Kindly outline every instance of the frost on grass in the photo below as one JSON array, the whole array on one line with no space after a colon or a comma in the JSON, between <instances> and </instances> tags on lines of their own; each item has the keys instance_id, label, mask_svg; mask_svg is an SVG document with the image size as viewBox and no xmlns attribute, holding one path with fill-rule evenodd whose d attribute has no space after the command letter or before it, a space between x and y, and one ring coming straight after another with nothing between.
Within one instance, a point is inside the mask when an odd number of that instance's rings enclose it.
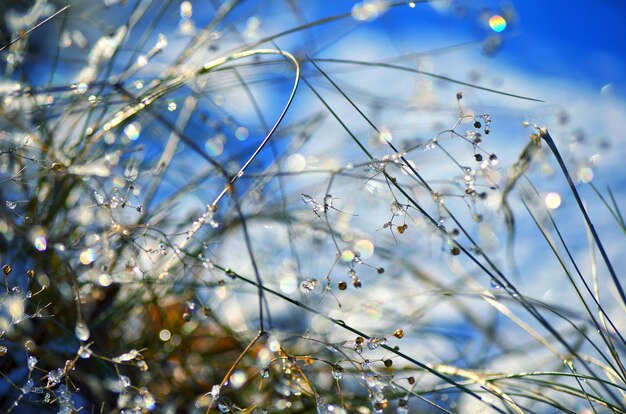
<instances>
[{"instance_id":1,"label":"frost on grass","mask_svg":"<svg viewBox=\"0 0 626 414\"><path fill-rule=\"evenodd\" d=\"M498 412L572 412L589 408L623 413L623 338L615 321L617 305L607 298L618 287L597 269L594 254L590 273L579 266L556 268L567 257L576 264L553 218L567 201L566 191L545 186L542 178L555 176L556 167L545 145L545 130L538 126L517 135L505 126L512 113L524 119L516 104L527 97L475 84L438 73L429 53L358 61L345 50L370 51L350 35L366 27L381 30L395 19L424 18L446 10L442 2L397 4L378 0L355 2L341 11L315 12L296 2L260 4L104 1L96 6L79 1L55 17L56 5L38 0L27 6L11 7L5 16L10 43L2 53L0 92L0 257L3 281L0 294L0 403L5 412L242 412L315 411L319 413L361 413L492 410ZM536 264L550 269L556 286L568 280L581 299L575 308L551 302L528 285ZM575 130L567 155L575 184L591 183L601 155L587 153L584 130ZM518 267L515 258L546 241L554 253ZM624 229L623 219L611 192L599 198ZM494 54L502 41L490 33L479 49ZM514 10L509 6L498 17L514 25ZM506 115L489 101L506 102ZM565 128L569 118L560 112L557 123ZM540 232L529 237L529 224Z\"/></svg>"}]
</instances>

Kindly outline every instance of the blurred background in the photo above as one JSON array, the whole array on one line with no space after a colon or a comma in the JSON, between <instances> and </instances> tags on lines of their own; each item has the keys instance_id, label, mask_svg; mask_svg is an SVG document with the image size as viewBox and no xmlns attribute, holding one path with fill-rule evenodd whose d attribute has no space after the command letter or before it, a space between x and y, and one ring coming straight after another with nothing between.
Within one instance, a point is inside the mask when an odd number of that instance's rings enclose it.
<instances>
[{"instance_id":1,"label":"blurred background","mask_svg":"<svg viewBox=\"0 0 626 414\"><path fill-rule=\"evenodd\" d=\"M498 2L441 0L424 2L350 1L35 1L4 1L0 6L0 51L0 202L0 253L5 279L0 326L0 403L4 411L26 412L203 412L207 410L277 412L531 412L624 412L620 332L626 321L616 286L595 251L572 193L548 148L527 147L537 126L549 129L619 274L626 264L621 249L624 225L617 208L626 202L621 123L625 119L626 9L617 1ZM622 385L598 390L579 381L578 372ZM506 376L535 371L551 372L549 378L520 375L520 381L494 379L486 385L480 375ZM582 281L598 288L603 316L612 320L599 329L593 296ZM522 172L525 151L536 151ZM507 205L515 218L513 228L507 220Z\"/></svg>"}]
</instances>

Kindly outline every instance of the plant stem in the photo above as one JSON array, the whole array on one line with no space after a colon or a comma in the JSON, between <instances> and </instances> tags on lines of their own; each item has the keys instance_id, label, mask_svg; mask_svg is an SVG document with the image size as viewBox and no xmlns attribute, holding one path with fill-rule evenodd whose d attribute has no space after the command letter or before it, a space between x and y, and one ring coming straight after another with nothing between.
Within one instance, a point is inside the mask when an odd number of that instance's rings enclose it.
<instances>
[{"instance_id":1,"label":"plant stem","mask_svg":"<svg viewBox=\"0 0 626 414\"><path fill-rule=\"evenodd\" d=\"M543 138L554 155L566 179L571 191L586 222L601 255L614 282L621 300L625 306L626 304L626 295L606 252L594 226L591 221L584 206L573 181L553 139L546 128L539 128L539 136Z\"/></svg>"}]
</instances>

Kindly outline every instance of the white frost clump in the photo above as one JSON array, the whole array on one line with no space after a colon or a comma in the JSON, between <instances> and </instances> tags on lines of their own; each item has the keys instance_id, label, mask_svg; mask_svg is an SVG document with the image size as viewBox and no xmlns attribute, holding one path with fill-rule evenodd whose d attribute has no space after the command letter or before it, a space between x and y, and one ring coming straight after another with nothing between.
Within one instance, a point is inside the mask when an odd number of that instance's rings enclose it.
<instances>
[{"instance_id":1,"label":"white frost clump","mask_svg":"<svg viewBox=\"0 0 626 414\"><path fill-rule=\"evenodd\" d=\"M50 16L55 10L54 6L50 4L47 4L46 0L37 0L33 6L29 10L22 14L12 9L8 10L5 14L5 22L8 28L13 34L17 34L22 30L26 30L30 29L41 19Z\"/></svg>"},{"instance_id":2,"label":"white frost clump","mask_svg":"<svg viewBox=\"0 0 626 414\"><path fill-rule=\"evenodd\" d=\"M88 65L82 69L78 77L78 82L83 83L90 83L96 79L98 66L103 62L110 59L123 40L127 32L127 27L123 24L112 36L106 35L101 37L95 44L88 55Z\"/></svg>"}]
</instances>

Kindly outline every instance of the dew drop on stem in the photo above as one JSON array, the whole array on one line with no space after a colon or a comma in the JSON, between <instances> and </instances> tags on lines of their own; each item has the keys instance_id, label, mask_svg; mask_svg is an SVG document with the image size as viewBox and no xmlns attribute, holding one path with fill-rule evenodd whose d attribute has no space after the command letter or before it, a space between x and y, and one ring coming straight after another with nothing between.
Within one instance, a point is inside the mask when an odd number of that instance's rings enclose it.
<instances>
[{"instance_id":1,"label":"dew drop on stem","mask_svg":"<svg viewBox=\"0 0 626 414\"><path fill-rule=\"evenodd\" d=\"M393 201L390 207L391 213L395 216L401 215L404 211L403 206L399 203L397 201Z\"/></svg>"},{"instance_id":2,"label":"dew drop on stem","mask_svg":"<svg viewBox=\"0 0 626 414\"><path fill-rule=\"evenodd\" d=\"M33 379L29 378L26 383L22 389L22 393L25 394L27 394L31 392L34 386L34 383Z\"/></svg>"},{"instance_id":3,"label":"dew drop on stem","mask_svg":"<svg viewBox=\"0 0 626 414\"><path fill-rule=\"evenodd\" d=\"M218 404L218 408L220 412L225 413L230 412L232 407L232 401L227 397L221 397L219 400Z\"/></svg>"},{"instance_id":4,"label":"dew drop on stem","mask_svg":"<svg viewBox=\"0 0 626 414\"><path fill-rule=\"evenodd\" d=\"M338 380L342 379L343 375L343 368L339 365L333 365L331 372L333 379Z\"/></svg>"},{"instance_id":5,"label":"dew drop on stem","mask_svg":"<svg viewBox=\"0 0 626 414\"><path fill-rule=\"evenodd\" d=\"M301 292L305 293L309 293L318 291L321 286L318 280L314 278L309 278L301 282L300 287Z\"/></svg>"},{"instance_id":6,"label":"dew drop on stem","mask_svg":"<svg viewBox=\"0 0 626 414\"><path fill-rule=\"evenodd\" d=\"M75 335L78 339L82 341L86 341L89 339L90 335L90 331L86 324L83 322L78 322L75 327Z\"/></svg>"},{"instance_id":7,"label":"dew drop on stem","mask_svg":"<svg viewBox=\"0 0 626 414\"><path fill-rule=\"evenodd\" d=\"M383 345L387 345L387 339L383 337L379 338L371 338L369 339L367 344L368 348L372 350L378 348Z\"/></svg>"},{"instance_id":8,"label":"dew drop on stem","mask_svg":"<svg viewBox=\"0 0 626 414\"><path fill-rule=\"evenodd\" d=\"M130 387L131 383L130 378L126 376L122 375L120 375L119 380L122 387L122 388L126 388Z\"/></svg>"},{"instance_id":9,"label":"dew drop on stem","mask_svg":"<svg viewBox=\"0 0 626 414\"><path fill-rule=\"evenodd\" d=\"M84 346L80 346L80 347L77 353L79 357L83 359L87 359L91 357L92 353L92 352L88 347Z\"/></svg>"}]
</instances>

